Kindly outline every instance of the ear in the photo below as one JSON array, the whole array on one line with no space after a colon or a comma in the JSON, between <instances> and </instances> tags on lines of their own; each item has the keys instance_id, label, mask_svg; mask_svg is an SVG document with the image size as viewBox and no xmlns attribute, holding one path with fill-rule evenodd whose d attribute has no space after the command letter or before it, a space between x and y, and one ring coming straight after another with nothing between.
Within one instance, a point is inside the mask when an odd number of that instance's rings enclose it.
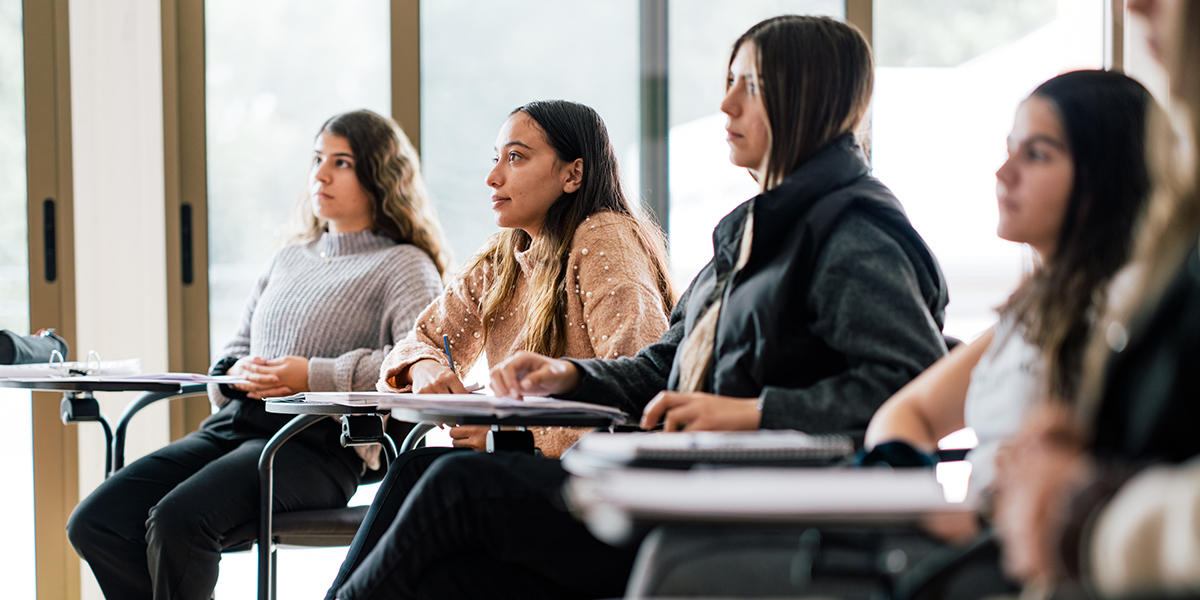
<instances>
[{"instance_id":1,"label":"ear","mask_svg":"<svg viewBox=\"0 0 1200 600\"><path fill-rule=\"evenodd\" d=\"M581 158L574 159L574 161L563 166L563 192L567 194L577 192L581 186L583 174L583 162Z\"/></svg>"}]
</instances>

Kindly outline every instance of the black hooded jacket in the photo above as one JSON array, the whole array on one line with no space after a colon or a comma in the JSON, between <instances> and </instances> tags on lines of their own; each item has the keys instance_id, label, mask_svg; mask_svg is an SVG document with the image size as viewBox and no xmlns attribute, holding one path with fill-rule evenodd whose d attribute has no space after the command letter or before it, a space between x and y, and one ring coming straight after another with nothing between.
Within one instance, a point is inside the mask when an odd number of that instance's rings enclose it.
<instances>
[{"instance_id":1,"label":"black hooded jacket","mask_svg":"<svg viewBox=\"0 0 1200 600\"><path fill-rule=\"evenodd\" d=\"M948 295L937 260L912 227L894 194L869 174L866 160L849 134L824 148L776 187L735 208L713 231L714 258L696 277L672 313L669 331L632 358L573 360L583 374L581 387L569 397L618 407L637 417L657 392L678 386L680 343L719 294L724 297L705 392L763 400L762 428L860 434L881 402L947 352L941 331ZM752 247L748 263L723 286L737 262L746 215L754 210Z\"/></svg>"}]
</instances>

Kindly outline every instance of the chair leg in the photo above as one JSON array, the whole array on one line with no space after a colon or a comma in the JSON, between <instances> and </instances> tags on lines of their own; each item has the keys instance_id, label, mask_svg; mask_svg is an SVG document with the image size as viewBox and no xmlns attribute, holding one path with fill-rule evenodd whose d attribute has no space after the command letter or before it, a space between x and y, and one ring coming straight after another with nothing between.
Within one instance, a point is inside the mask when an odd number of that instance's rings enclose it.
<instances>
[{"instance_id":1,"label":"chair leg","mask_svg":"<svg viewBox=\"0 0 1200 600\"><path fill-rule=\"evenodd\" d=\"M258 600L275 600L274 556L275 545L272 538L273 477L273 463L275 455L281 446L292 437L318 421L328 416L320 414L304 414L296 416L270 438L263 450L259 458L260 510L258 544Z\"/></svg>"}]
</instances>

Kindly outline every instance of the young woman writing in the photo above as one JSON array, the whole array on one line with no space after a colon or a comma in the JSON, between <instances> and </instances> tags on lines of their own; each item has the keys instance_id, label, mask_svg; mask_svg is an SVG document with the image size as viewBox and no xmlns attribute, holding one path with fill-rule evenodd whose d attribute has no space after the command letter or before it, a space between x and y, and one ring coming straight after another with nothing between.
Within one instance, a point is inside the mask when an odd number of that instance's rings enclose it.
<instances>
[{"instance_id":1,"label":"young woman writing","mask_svg":"<svg viewBox=\"0 0 1200 600\"><path fill-rule=\"evenodd\" d=\"M793 428L817 432L862 430L879 403L946 352L939 328L946 295L938 264L909 224L893 194L871 176L853 135L870 101L874 69L869 47L859 30L828 18L788 16L767 20L748 31L733 47L723 111L727 114L731 161L754 172L764 192L735 209L715 229L713 262L698 275L671 315L671 328L657 342L631 356L589 360L552 358L523 351L492 369L493 390L503 395L552 394L620 406L650 427L665 419L667 430ZM385 537L336 594L343 600L376 598L609 597L622 595L634 551L610 547L595 539L563 509L560 488L566 476L558 462L521 455L454 454L441 458L414 488Z\"/></svg>"},{"instance_id":2,"label":"young woman writing","mask_svg":"<svg viewBox=\"0 0 1200 600\"><path fill-rule=\"evenodd\" d=\"M467 370L483 351L492 365L521 350L583 358L629 356L664 333L675 299L668 278L662 232L633 207L621 190L618 166L603 121L591 108L567 101L540 101L514 109L495 141L496 164L487 177L497 224L504 228L485 245L444 293L420 315L411 334L394 348L384 362L379 389L439 393L465 393L464 385L448 363L442 336L446 335L457 366ZM392 524L410 489L434 460L454 449L429 448L404 453L387 475L329 593L329 598L375 548ZM548 457L558 457L585 430L558 428L534 428L535 444ZM451 430L455 448L483 449L486 427L457 427Z\"/></svg>"},{"instance_id":3,"label":"young woman writing","mask_svg":"<svg viewBox=\"0 0 1200 600\"><path fill-rule=\"evenodd\" d=\"M505 228L486 244L443 295L422 313L412 333L395 347L384 362L379 389L431 393L466 393L461 380L448 364L442 336L446 335L458 366L467 370L483 351L492 365L521 350L582 358L629 356L662 334L675 300L668 273L662 232L630 203L621 189L618 166L603 121L591 108L568 101L531 102L513 111L496 138L496 164L485 181L494 191L491 202L498 226ZM537 446L549 456L556 456L577 439L579 432L536 429ZM452 430L455 446L482 449L485 427L463 427Z\"/></svg>"},{"instance_id":4,"label":"young woman writing","mask_svg":"<svg viewBox=\"0 0 1200 600\"><path fill-rule=\"evenodd\" d=\"M130 464L107 480L77 506L68 524L69 539L92 569L107 599L173 598L209 599L216 584L221 547L243 542L226 537L233 528L257 518L259 499L257 464L262 448L289 417L265 413L262 398L306 391L343 391L372 389L387 349L410 330L415 318L441 290L441 273L447 264L442 233L422 181L417 153L393 121L366 110L337 115L324 124L317 135L309 177L309 195L297 205L295 237L276 253L249 298L240 327L211 370L241 376L248 384L209 386L210 400L220 409L194 433ZM360 454L338 444L338 425L328 420L303 432L276 455L275 511L344 507L368 468L378 464L378 447Z\"/></svg>"},{"instance_id":5,"label":"young woman writing","mask_svg":"<svg viewBox=\"0 0 1200 600\"><path fill-rule=\"evenodd\" d=\"M1097 315L1104 311L1110 282L1129 257L1132 231L1149 191L1149 177L1144 156L1145 115L1152 100L1145 87L1121 73L1101 71L1076 71L1047 80L1019 105L1008 143L1008 158L996 173L1000 216L997 234L1004 239L1030 245L1040 262L1000 310L1000 322L968 346L957 348L889 399L871 421L866 438L868 448L887 441L902 441L930 453L943 436L969 425L975 429L980 444L969 456L973 466L971 489L980 490L991 480L994 452L1003 439L1018 429L1027 406L1046 392L1065 399L1077 396L1085 347Z\"/></svg>"}]
</instances>

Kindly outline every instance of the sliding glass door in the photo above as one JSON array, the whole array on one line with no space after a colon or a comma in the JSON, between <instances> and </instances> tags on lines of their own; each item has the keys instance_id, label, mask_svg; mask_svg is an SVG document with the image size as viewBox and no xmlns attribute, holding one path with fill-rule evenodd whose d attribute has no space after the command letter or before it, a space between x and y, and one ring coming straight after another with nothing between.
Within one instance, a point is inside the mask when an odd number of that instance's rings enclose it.
<instances>
[{"instance_id":1,"label":"sliding glass door","mask_svg":"<svg viewBox=\"0 0 1200 600\"><path fill-rule=\"evenodd\" d=\"M0 0L0 327L20 334L29 333L29 292L26 166L22 0ZM0 405L10 426L0 438L0 456L4 457L4 476L6 492L0 495L0 514L8 515L4 544L0 545L0 578L9 597L32 598L36 596L34 553L33 476L30 392L0 388Z\"/></svg>"}]
</instances>

